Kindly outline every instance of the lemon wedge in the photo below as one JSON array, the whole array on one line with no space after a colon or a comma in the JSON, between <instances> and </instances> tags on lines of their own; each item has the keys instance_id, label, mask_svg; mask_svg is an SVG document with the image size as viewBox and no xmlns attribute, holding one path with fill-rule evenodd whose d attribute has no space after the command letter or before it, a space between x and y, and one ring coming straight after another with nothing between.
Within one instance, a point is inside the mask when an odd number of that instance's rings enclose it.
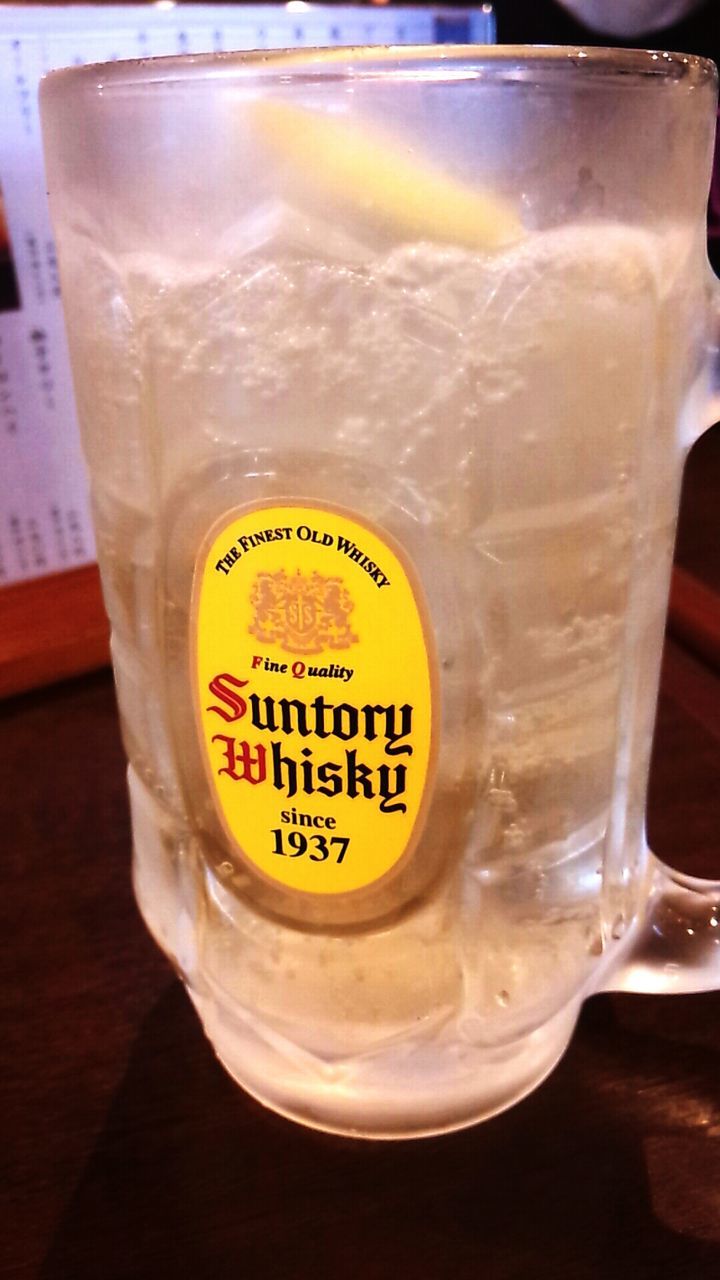
<instances>
[{"instance_id":1,"label":"lemon wedge","mask_svg":"<svg viewBox=\"0 0 720 1280\"><path fill-rule=\"evenodd\" d=\"M469 187L419 159L397 141L341 118L276 101L260 100L251 105L251 124L264 145L292 166L303 192L311 188L324 200L335 199L360 211L365 217L407 237L454 244L481 250L492 250L517 241L525 234L519 218L507 200Z\"/></svg>"}]
</instances>

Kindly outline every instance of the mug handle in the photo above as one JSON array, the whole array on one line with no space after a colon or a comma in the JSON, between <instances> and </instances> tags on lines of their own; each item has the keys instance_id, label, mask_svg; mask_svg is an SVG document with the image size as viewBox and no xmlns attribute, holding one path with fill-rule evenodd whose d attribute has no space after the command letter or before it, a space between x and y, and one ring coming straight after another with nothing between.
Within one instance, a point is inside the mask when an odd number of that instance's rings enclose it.
<instances>
[{"instance_id":1,"label":"mug handle","mask_svg":"<svg viewBox=\"0 0 720 1280\"><path fill-rule=\"evenodd\" d=\"M622 947L613 967L604 976L597 990L666 994L679 994L720 989L720 883L688 876L666 866L647 850L647 894L644 910ZM714 342L709 363L710 385L700 414L701 424L698 436L720 419L720 280L712 276L712 308L714 315Z\"/></svg>"},{"instance_id":2,"label":"mug handle","mask_svg":"<svg viewBox=\"0 0 720 1280\"><path fill-rule=\"evenodd\" d=\"M665 865L649 851L648 894L644 911L628 939L628 947L597 989L603 991L667 994L679 994L720 989L720 883L687 876Z\"/></svg>"}]
</instances>

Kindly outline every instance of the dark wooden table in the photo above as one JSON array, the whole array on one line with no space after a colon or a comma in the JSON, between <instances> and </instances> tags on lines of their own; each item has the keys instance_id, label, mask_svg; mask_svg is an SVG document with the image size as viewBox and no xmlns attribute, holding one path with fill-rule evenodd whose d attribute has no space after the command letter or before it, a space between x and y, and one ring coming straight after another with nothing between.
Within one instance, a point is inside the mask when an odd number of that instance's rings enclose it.
<instances>
[{"instance_id":1,"label":"dark wooden table","mask_svg":"<svg viewBox=\"0 0 720 1280\"><path fill-rule=\"evenodd\" d=\"M215 1061L189 1002L138 919L129 884L129 831L122 755L110 675L102 672L8 701L0 712L0 779L4 841L2 910L3 1096L1 1278L50 1280L232 1280L477 1280L550 1280L699 1280L720 1277L720 994L687 997L600 996L588 1001L569 1052L545 1085L507 1114L466 1132L416 1143L364 1144L307 1132L266 1112L234 1086ZM673 641L668 643L650 798L650 835L658 854L695 874L720 875L720 675ZM679 556L690 569L707 559L707 581L714 583L718 507L704 496L680 537ZM717 512L709 555L696 528L706 508Z\"/></svg>"}]
</instances>

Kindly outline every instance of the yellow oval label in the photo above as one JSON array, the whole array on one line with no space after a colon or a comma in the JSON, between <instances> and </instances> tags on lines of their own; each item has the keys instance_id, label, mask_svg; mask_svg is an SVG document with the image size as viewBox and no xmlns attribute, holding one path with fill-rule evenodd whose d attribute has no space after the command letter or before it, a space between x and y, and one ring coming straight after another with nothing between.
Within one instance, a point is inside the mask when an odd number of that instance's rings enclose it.
<instances>
[{"instance_id":1,"label":"yellow oval label","mask_svg":"<svg viewBox=\"0 0 720 1280\"><path fill-rule=\"evenodd\" d=\"M230 512L211 532L197 561L193 592L193 674L196 717L212 796L233 853L272 881L307 894L340 894L362 889L394 871L410 855L422 828L429 796L435 736L435 664L418 583L401 550L385 536L340 509L285 503Z\"/></svg>"}]
</instances>

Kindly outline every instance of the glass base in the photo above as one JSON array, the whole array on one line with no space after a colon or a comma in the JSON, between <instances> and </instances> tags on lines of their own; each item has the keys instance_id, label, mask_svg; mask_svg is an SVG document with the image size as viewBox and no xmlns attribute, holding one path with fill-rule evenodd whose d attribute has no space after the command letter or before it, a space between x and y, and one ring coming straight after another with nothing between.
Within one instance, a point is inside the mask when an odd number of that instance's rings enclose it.
<instances>
[{"instance_id":1,"label":"glass base","mask_svg":"<svg viewBox=\"0 0 720 1280\"><path fill-rule=\"evenodd\" d=\"M287 1042L284 1037L266 1027L254 1027L206 995L188 988L217 1056L232 1078L259 1102L282 1116L308 1127L348 1137L371 1139L403 1139L436 1135L471 1126L510 1107L536 1088L554 1068L566 1049L579 1012L579 1003L565 1008L541 1028L507 1045L487 1046L430 1043L402 1046L347 1060L322 1060Z\"/></svg>"},{"instance_id":2,"label":"glass base","mask_svg":"<svg viewBox=\"0 0 720 1280\"><path fill-rule=\"evenodd\" d=\"M426 1003L417 1018L391 1028L368 1024L367 1035L358 1035L356 1025L345 1038L341 1022L325 1037L298 1012L295 1025L266 1010L256 990L252 1009L230 996L216 978L222 971L222 929L214 930L220 953L210 964L199 921L204 918L196 863L131 771L130 786L136 835L134 881L138 904L149 930L184 979L214 1050L231 1077L258 1101L283 1116L310 1127L348 1136L381 1139L429 1136L467 1127L505 1110L538 1086L562 1056L572 1033L581 1003L576 997L534 1031L513 1035L507 1025L503 1043L480 1038L490 1030L480 1020L460 1022ZM292 1020L292 1001L285 1011Z\"/></svg>"}]
</instances>

